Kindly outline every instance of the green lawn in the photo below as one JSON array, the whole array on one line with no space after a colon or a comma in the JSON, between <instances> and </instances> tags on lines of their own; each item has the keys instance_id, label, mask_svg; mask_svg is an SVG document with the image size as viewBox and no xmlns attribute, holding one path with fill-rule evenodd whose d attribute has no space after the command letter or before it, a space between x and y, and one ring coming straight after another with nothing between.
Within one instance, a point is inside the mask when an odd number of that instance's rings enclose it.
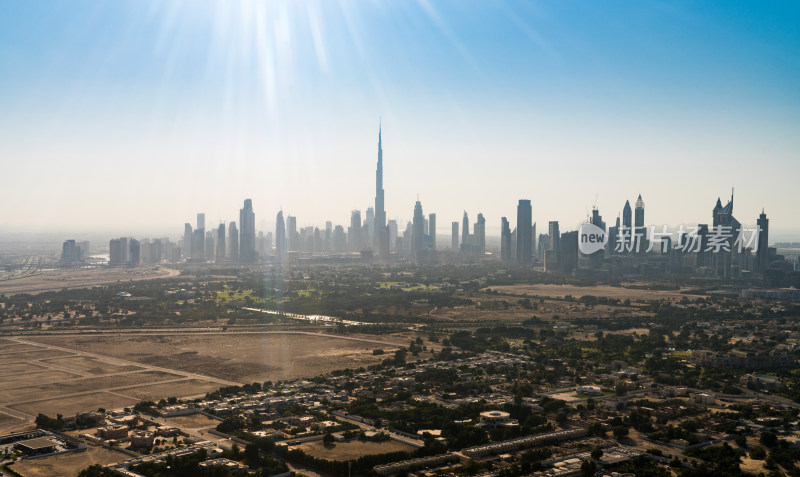
<instances>
[{"instance_id":1,"label":"green lawn","mask_svg":"<svg viewBox=\"0 0 800 477\"><path fill-rule=\"evenodd\" d=\"M260 304L264 304L264 299L257 297L253 295L254 291L252 290L246 290L238 291L233 289L227 286L223 292L217 292L216 299L221 302L226 302L232 300L245 301L246 297L250 297L253 303Z\"/></svg>"}]
</instances>

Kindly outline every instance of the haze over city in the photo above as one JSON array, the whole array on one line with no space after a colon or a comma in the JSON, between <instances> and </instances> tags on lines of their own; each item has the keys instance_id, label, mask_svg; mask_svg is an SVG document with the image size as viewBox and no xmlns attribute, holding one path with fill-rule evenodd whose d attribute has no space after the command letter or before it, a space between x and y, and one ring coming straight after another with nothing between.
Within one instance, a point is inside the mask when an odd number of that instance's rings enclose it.
<instances>
[{"instance_id":1,"label":"haze over city","mask_svg":"<svg viewBox=\"0 0 800 477\"><path fill-rule=\"evenodd\" d=\"M584 4L491 2L160 2L124 1L54 3L6 2L0 5L0 148L5 178L0 233L49 232L128 234L143 232L180 236L181 224L203 210L211 224L235 219L243 198L252 198L259 228L274 230L274 214L281 208L298 218L299 225L347 224L351 210L372 207L378 124L382 121L387 219L410 220L416 198L445 225L460 219L464 210L485 214L490 234L499 235L500 216L512 216L519 197L532 200L534 222L561 221L565 228L583 222L594 204L612 222L626 200L642 194L648 206L647 224L677 225L707 222L712 204L735 187L737 216L751 226L763 206L772 220L771 238L793 239L800 233L795 183L800 175L800 118L798 5L793 3L699 5L693 2Z\"/></svg>"}]
</instances>

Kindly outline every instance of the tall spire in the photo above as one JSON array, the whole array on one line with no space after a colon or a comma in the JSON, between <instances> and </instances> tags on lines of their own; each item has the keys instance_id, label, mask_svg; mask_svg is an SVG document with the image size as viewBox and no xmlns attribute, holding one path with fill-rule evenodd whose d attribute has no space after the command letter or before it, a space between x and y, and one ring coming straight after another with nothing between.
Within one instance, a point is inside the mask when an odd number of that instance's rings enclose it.
<instances>
[{"instance_id":1,"label":"tall spire","mask_svg":"<svg viewBox=\"0 0 800 477\"><path fill-rule=\"evenodd\" d=\"M379 118L379 128L378 157L376 171L375 211L373 229L373 248L380 252L383 258L388 258L388 231L386 228L386 216L384 202L383 175L382 152L382 120Z\"/></svg>"}]
</instances>

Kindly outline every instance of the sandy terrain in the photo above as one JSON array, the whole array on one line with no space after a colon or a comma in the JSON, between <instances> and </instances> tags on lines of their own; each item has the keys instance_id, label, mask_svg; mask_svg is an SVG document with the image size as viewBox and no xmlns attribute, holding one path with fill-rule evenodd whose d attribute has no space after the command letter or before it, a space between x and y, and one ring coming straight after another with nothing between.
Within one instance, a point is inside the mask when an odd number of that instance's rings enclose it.
<instances>
[{"instance_id":1,"label":"sandy terrain","mask_svg":"<svg viewBox=\"0 0 800 477\"><path fill-rule=\"evenodd\" d=\"M168 422L191 429L205 429L215 427L221 422L216 419L214 419L202 414L193 414L195 415L179 416L167 418Z\"/></svg>"},{"instance_id":2,"label":"sandy terrain","mask_svg":"<svg viewBox=\"0 0 800 477\"><path fill-rule=\"evenodd\" d=\"M222 332L218 333L150 333L110 335L47 335L0 338L0 432L31 423L38 413L69 416L81 411L127 407L141 400L157 400L168 397L197 397L226 385L314 376L337 369L361 367L379 362L384 356L373 356L372 350L378 347L393 352L395 338L379 336L338 336L299 332Z\"/></svg>"},{"instance_id":3,"label":"sandy terrain","mask_svg":"<svg viewBox=\"0 0 800 477\"><path fill-rule=\"evenodd\" d=\"M381 442L382 443L354 441L336 443L330 446L326 446L320 441L314 441L297 446L308 454L318 458L337 461L345 461L358 458L365 455L381 454L385 453L401 451L413 452L415 448L409 445L392 440Z\"/></svg>"},{"instance_id":4,"label":"sandy terrain","mask_svg":"<svg viewBox=\"0 0 800 477\"><path fill-rule=\"evenodd\" d=\"M587 295L591 295L618 299L643 300L666 299L679 301L684 298L695 299L698 295L683 294L679 291L645 290L620 287L614 287L606 285L583 287L567 285L539 284L535 285L524 285L494 286L489 288L505 293L511 293L519 295L550 297L562 297L569 295L578 298Z\"/></svg>"},{"instance_id":5,"label":"sandy terrain","mask_svg":"<svg viewBox=\"0 0 800 477\"><path fill-rule=\"evenodd\" d=\"M356 368L378 362L380 358L372 355L372 350L378 348L391 349L377 337L366 337L361 341L310 333L226 333L197 333L86 336L82 335L38 337L29 340L72 349L77 349L149 365L192 372L197 374L240 382L250 382L307 377L342 368Z\"/></svg>"},{"instance_id":6,"label":"sandy terrain","mask_svg":"<svg viewBox=\"0 0 800 477\"><path fill-rule=\"evenodd\" d=\"M180 271L162 267L143 266L135 268L102 268L87 270L58 270L42 272L35 275L13 280L0 281L0 294L11 295L21 293L28 293L33 294L48 291L56 291L66 288L83 288L124 281L149 279L170 277L178 275Z\"/></svg>"},{"instance_id":7,"label":"sandy terrain","mask_svg":"<svg viewBox=\"0 0 800 477\"><path fill-rule=\"evenodd\" d=\"M99 408L112 409L116 408L129 407L135 404L140 400L128 396L113 392L94 392L77 396L61 397L45 400L36 400L19 404L9 405L8 408L34 416L41 413L54 417L59 413L65 416L74 416L77 412L93 411Z\"/></svg>"},{"instance_id":8,"label":"sandy terrain","mask_svg":"<svg viewBox=\"0 0 800 477\"><path fill-rule=\"evenodd\" d=\"M188 379L169 383L143 386L128 388L121 392L138 400L147 400L158 401L163 398L170 397L199 397L203 396L207 393L219 389L220 385L217 383L199 380Z\"/></svg>"},{"instance_id":9,"label":"sandy terrain","mask_svg":"<svg viewBox=\"0 0 800 477\"><path fill-rule=\"evenodd\" d=\"M14 464L11 469L27 477L47 477L52 476L73 477L78 475L81 470L94 464L105 465L115 463L128 458L125 454L100 447L89 446L85 452L69 453L41 459L24 460Z\"/></svg>"}]
</instances>

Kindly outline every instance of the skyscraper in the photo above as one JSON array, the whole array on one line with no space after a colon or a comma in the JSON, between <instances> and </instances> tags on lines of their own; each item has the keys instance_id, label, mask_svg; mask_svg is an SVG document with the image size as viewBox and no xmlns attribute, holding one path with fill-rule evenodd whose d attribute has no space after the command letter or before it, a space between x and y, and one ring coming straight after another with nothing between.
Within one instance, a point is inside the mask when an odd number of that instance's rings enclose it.
<instances>
[{"instance_id":1,"label":"skyscraper","mask_svg":"<svg viewBox=\"0 0 800 477\"><path fill-rule=\"evenodd\" d=\"M418 262L422 262L424 255L424 217L421 202L418 200L415 205L413 219L412 238L414 259Z\"/></svg>"},{"instance_id":2,"label":"skyscraper","mask_svg":"<svg viewBox=\"0 0 800 477\"><path fill-rule=\"evenodd\" d=\"M454 250L458 250L459 246L459 222L455 221L451 225L451 232L452 236L451 241L451 248Z\"/></svg>"},{"instance_id":3,"label":"skyscraper","mask_svg":"<svg viewBox=\"0 0 800 477\"><path fill-rule=\"evenodd\" d=\"M626 253L633 249L631 247L634 235L633 233L632 210L629 202L627 199L622 214L622 228L617 232L623 245L622 252Z\"/></svg>"},{"instance_id":4,"label":"skyscraper","mask_svg":"<svg viewBox=\"0 0 800 477\"><path fill-rule=\"evenodd\" d=\"M635 232L634 236L638 241L638 249L634 246L634 250L643 253L647 250L647 233L644 221L644 216L645 210L643 201L640 193L635 204L634 217L634 228Z\"/></svg>"},{"instance_id":5,"label":"skyscraper","mask_svg":"<svg viewBox=\"0 0 800 477\"><path fill-rule=\"evenodd\" d=\"M198 213L196 221L196 227L195 231L198 242L196 245L197 249L197 256L193 255L192 259L193 258L202 259L206 258L205 255L205 213ZM199 234L196 233L200 230Z\"/></svg>"},{"instance_id":6,"label":"skyscraper","mask_svg":"<svg viewBox=\"0 0 800 477\"><path fill-rule=\"evenodd\" d=\"M192 242L193 229L190 223L185 223L185 227L182 248L182 255L188 259L191 258Z\"/></svg>"},{"instance_id":7,"label":"skyscraper","mask_svg":"<svg viewBox=\"0 0 800 477\"><path fill-rule=\"evenodd\" d=\"M231 262L238 262L239 258L239 235L235 220L229 223L228 230L228 242L229 244L228 249L229 251L228 256Z\"/></svg>"},{"instance_id":8,"label":"skyscraper","mask_svg":"<svg viewBox=\"0 0 800 477\"><path fill-rule=\"evenodd\" d=\"M288 215L286 220L288 251L299 251L299 233L297 229L297 220L295 216Z\"/></svg>"},{"instance_id":9,"label":"skyscraper","mask_svg":"<svg viewBox=\"0 0 800 477\"><path fill-rule=\"evenodd\" d=\"M549 224L550 250L558 252L560 249L560 240L561 236L559 228L559 221L550 221Z\"/></svg>"},{"instance_id":10,"label":"skyscraper","mask_svg":"<svg viewBox=\"0 0 800 477\"><path fill-rule=\"evenodd\" d=\"M205 256L206 260L211 260L215 258L215 235L213 229L206 232L204 244L205 244Z\"/></svg>"},{"instance_id":11,"label":"skyscraper","mask_svg":"<svg viewBox=\"0 0 800 477\"><path fill-rule=\"evenodd\" d=\"M217 230L216 245L216 262L221 263L225 262L226 254L226 232L224 223L220 223Z\"/></svg>"},{"instance_id":12,"label":"skyscraper","mask_svg":"<svg viewBox=\"0 0 800 477\"><path fill-rule=\"evenodd\" d=\"M385 207L384 200L383 177L382 146L382 129L379 124L378 160L376 170L376 188L373 230L373 249L378 251L381 258L387 259L389 255L389 232L387 228Z\"/></svg>"},{"instance_id":13,"label":"skyscraper","mask_svg":"<svg viewBox=\"0 0 800 477\"><path fill-rule=\"evenodd\" d=\"M387 259L389 254L388 251L390 250L394 250L397 248L398 226L397 221L393 219L387 221L388 244L387 247L386 257Z\"/></svg>"},{"instance_id":14,"label":"skyscraper","mask_svg":"<svg viewBox=\"0 0 800 477\"><path fill-rule=\"evenodd\" d=\"M763 209L762 212L757 220L758 234L756 257L756 270L762 273L767 270L769 263L768 233L769 221Z\"/></svg>"},{"instance_id":15,"label":"skyscraper","mask_svg":"<svg viewBox=\"0 0 800 477\"><path fill-rule=\"evenodd\" d=\"M276 256L280 260L286 249L286 240L285 225L282 211L279 211L276 217L276 232L275 236L276 252Z\"/></svg>"},{"instance_id":16,"label":"skyscraper","mask_svg":"<svg viewBox=\"0 0 800 477\"><path fill-rule=\"evenodd\" d=\"M244 199L243 209L240 209L239 225L240 229L239 234L239 252L240 260L247 263L255 261L257 256L255 250L255 241L256 237L255 224L255 217L251 199Z\"/></svg>"},{"instance_id":17,"label":"skyscraper","mask_svg":"<svg viewBox=\"0 0 800 477\"><path fill-rule=\"evenodd\" d=\"M436 250L436 214L432 212L429 216L429 236L431 237L430 242L431 243L430 247L432 250Z\"/></svg>"},{"instance_id":18,"label":"skyscraper","mask_svg":"<svg viewBox=\"0 0 800 477\"><path fill-rule=\"evenodd\" d=\"M129 264L134 266L141 264L141 250L140 243L138 240L131 238L129 243L130 257Z\"/></svg>"},{"instance_id":19,"label":"skyscraper","mask_svg":"<svg viewBox=\"0 0 800 477\"><path fill-rule=\"evenodd\" d=\"M480 256L485 256L485 242L486 244L485 235L485 219L482 213L478 213L477 221L474 227L474 247L473 252Z\"/></svg>"},{"instance_id":20,"label":"skyscraper","mask_svg":"<svg viewBox=\"0 0 800 477\"><path fill-rule=\"evenodd\" d=\"M501 217L501 259L508 262L511 258L511 234L510 225L506 217Z\"/></svg>"},{"instance_id":21,"label":"skyscraper","mask_svg":"<svg viewBox=\"0 0 800 477\"><path fill-rule=\"evenodd\" d=\"M348 239L350 250L356 252L360 251L362 247L361 236L362 224L360 210L353 210L351 213L351 223L348 232Z\"/></svg>"},{"instance_id":22,"label":"skyscraper","mask_svg":"<svg viewBox=\"0 0 800 477\"><path fill-rule=\"evenodd\" d=\"M464 211L464 215L462 221L462 239L461 244L462 250L467 251L469 250L470 242L470 236L469 229L470 231L468 215L466 211Z\"/></svg>"},{"instance_id":23,"label":"skyscraper","mask_svg":"<svg viewBox=\"0 0 800 477\"><path fill-rule=\"evenodd\" d=\"M518 203L517 213L516 258L516 262L522 265L530 263L532 254L532 208L530 200L520 199Z\"/></svg>"},{"instance_id":24,"label":"skyscraper","mask_svg":"<svg viewBox=\"0 0 800 477\"><path fill-rule=\"evenodd\" d=\"M625 207L624 205L622 216L622 224L624 229L627 229L627 233L630 233L632 226L632 210L629 201L626 200Z\"/></svg>"},{"instance_id":25,"label":"skyscraper","mask_svg":"<svg viewBox=\"0 0 800 477\"><path fill-rule=\"evenodd\" d=\"M365 214L364 226L363 228L365 232L364 235L364 248L369 249L373 248L374 243L375 239L374 231L375 223L375 213L373 207L368 207Z\"/></svg>"}]
</instances>

